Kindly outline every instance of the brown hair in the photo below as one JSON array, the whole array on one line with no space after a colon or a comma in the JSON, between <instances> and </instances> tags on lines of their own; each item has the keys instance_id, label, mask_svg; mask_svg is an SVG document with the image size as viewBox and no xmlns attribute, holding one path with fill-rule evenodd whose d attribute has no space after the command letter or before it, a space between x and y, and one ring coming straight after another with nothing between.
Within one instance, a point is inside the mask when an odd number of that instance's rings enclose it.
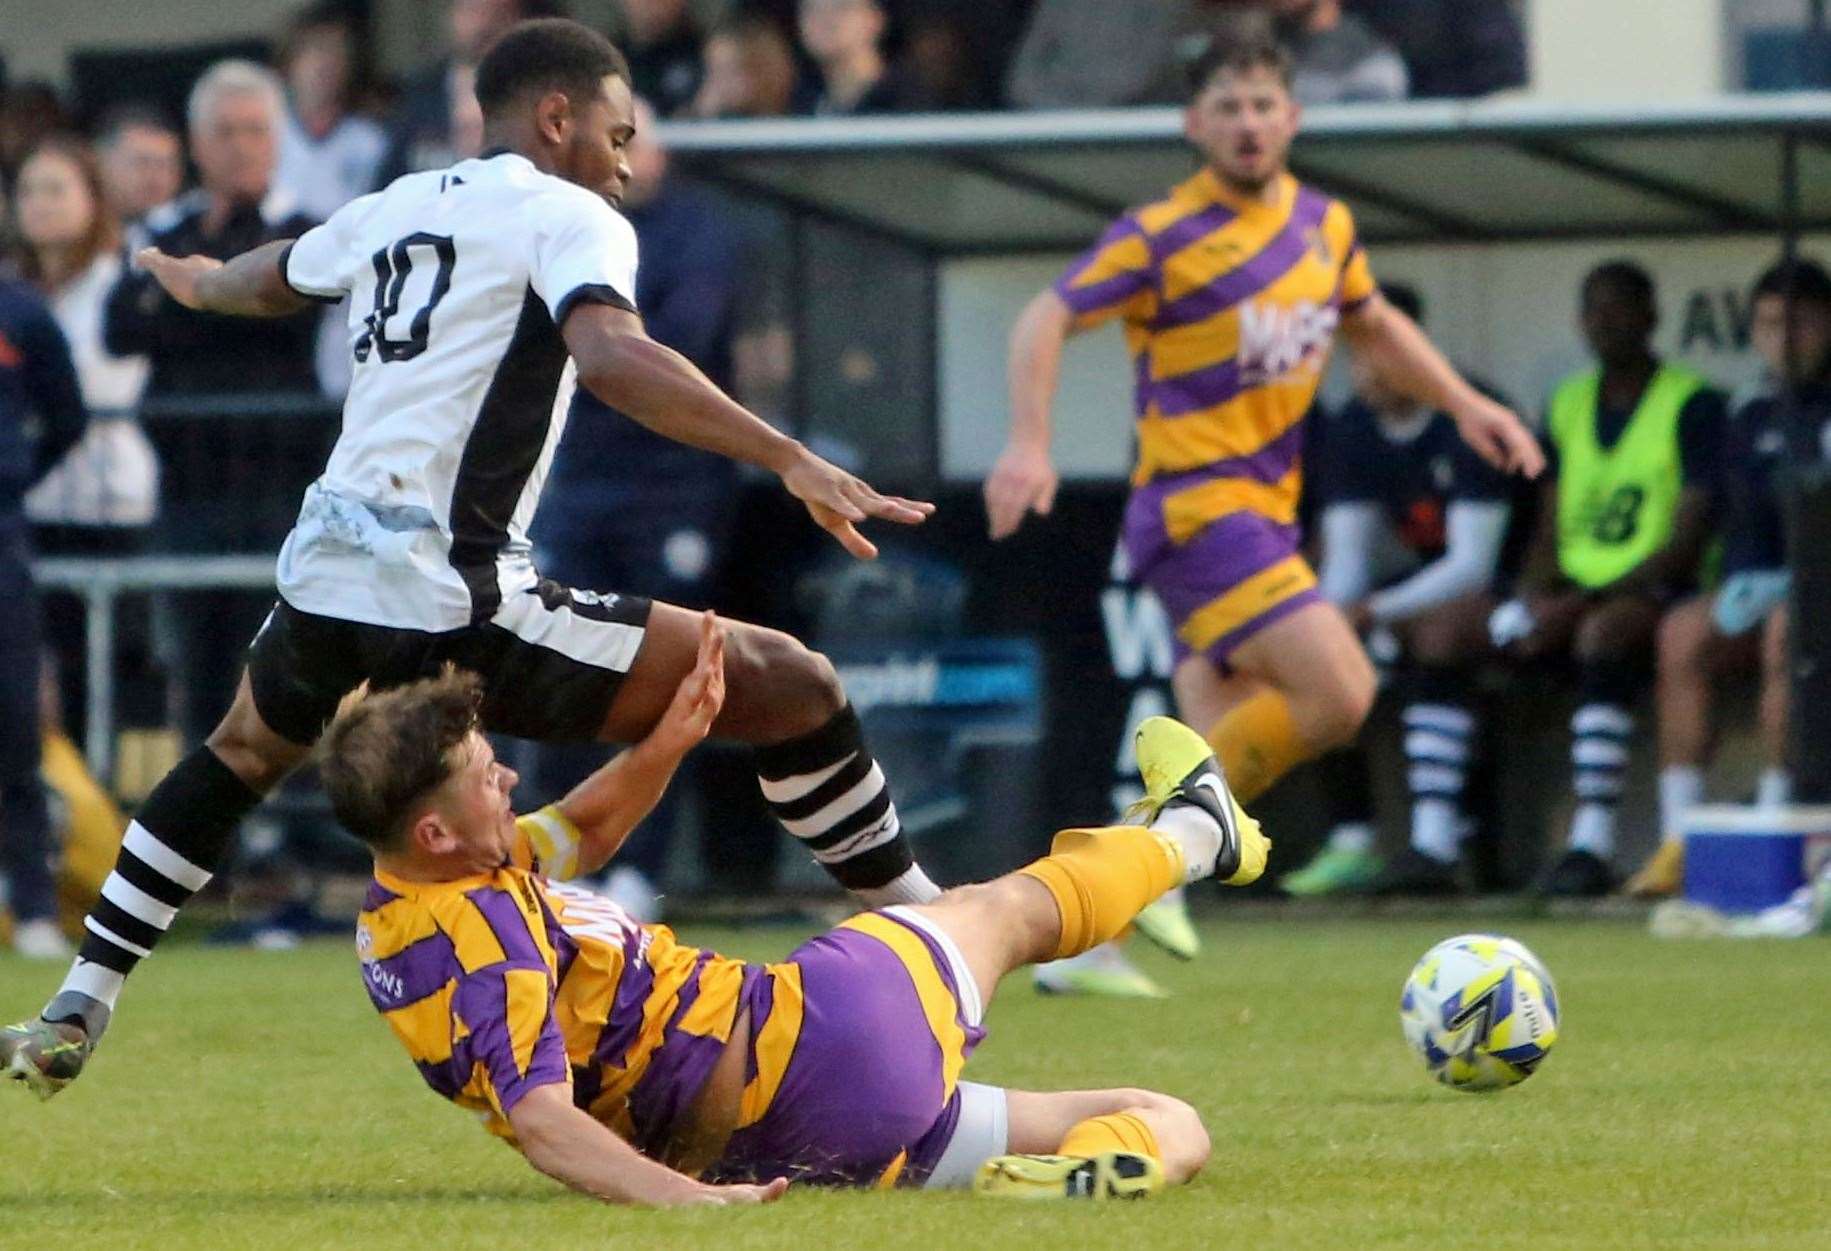
<instances>
[{"instance_id":1,"label":"brown hair","mask_svg":"<svg viewBox=\"0 0 1831 1251\"><path fill-rule=\"evenodd\" d=\"M1276 73L1288 91L1293 85L1293 63L1289 52L1271 34L1249 29L1238 32L1218 30L1204 51L1188 65L1187 78L1189 98L1193 99L1203 93L1222 72L1245 73L1258 69L1269 69Z\"/></svg>"},{"instance_id":2,"label":"brown hair","mask_svg":"<svg viewBox=\"0 0 1831 1251\"><path fill-rule=\"evenodd\" d=\"M77 243L70 273L60 276L66 278L85 271L100 255L119 246L122 235L105 196L99 164L92 148L78 136L60 134L46 137L32 147L20 164L20 173L33 160L43 155L60 157L74 166L91 199L92 215L89 226ZM49 280L36 249L19 233L16 208L18 192L16 177L13 193L13 231L17 238L20 270L27 279L41 287Z\"/></svg>"},{"instance_id":3,"label":"brown hair","mask_svg":"<svg viewBox=\"0 0 1831 1251\"><path fill-rule=\"evenodd\" d=\"M321 740L319 766L321 779L339 822L374 851L397 850L404 836L404 824L417 802L447 781L461 764L457 749L479 725L484 686L478 676L447 665L440 676L373 693L365 683L344 699Z\"/></svg>"}]
</instances>

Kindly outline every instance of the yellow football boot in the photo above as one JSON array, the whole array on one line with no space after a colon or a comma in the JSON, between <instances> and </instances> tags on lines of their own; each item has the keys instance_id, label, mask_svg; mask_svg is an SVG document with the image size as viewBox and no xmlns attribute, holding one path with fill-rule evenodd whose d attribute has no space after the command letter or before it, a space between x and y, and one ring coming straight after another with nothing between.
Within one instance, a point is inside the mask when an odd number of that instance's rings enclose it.
<instances>
[{"instance_id":1,"label":"yellow football boot","mask_svg":"<svg viewBox=\"0 0 1831 1251\"><path fill-rule=\"evenodd\" d=\"M1684 845L1682 840L1665 840L1644 865L1623 886L1623 894L1638 898L1666 898L1678 895L1683 885L1684 861Z\"/></svg>"},{"instance_id":2,"label":"yellow football boot","mask_svg":"<svg viewBox=\"0 0 1831 1251\"><path fill-rule=\"evenodd\" d=\"M1136 733L1135 753L1146 792L1145 805L1151 818L1173 804L1195 805L1213 818L1220 827L1221 841L1214 876L1228 885L1246 885L1258 879L1265 869L1271 845L1257 821L1245 812L1228 788L1220 766L1206 740L1189 727L1169 717L1159 716L1143 720Z\"/></svg>"},{"instance_id":3,"label":"yellow football boot","mask_svg":"<svg viewBox=\"0 0 1831 1251\"><path fill-rule=\"evenodd\" d=\"M1004 1199L1035 1200L1088 1199L1099 1201L1113 1199L1143 1199L1160 1192L1166 1184L1161 1166L1153 1157L1129 1152L1110 1152L1091 1157L1048 1155L1009 1155L992 1158L980 1166L972 1186L977 1194Z\"/></svg>"}]
</instances>

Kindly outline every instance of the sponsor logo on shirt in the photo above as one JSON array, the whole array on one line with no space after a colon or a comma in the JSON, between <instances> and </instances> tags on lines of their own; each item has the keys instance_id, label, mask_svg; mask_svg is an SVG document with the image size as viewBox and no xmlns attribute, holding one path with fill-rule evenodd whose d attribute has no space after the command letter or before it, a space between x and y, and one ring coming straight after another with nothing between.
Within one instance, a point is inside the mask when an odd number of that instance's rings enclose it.
<instances>
[{"instance_id":1,"label":"sponsor logo on shirt","mask_svg":"<svg viewBox=\"0 0 1831 1251\"><path fill-rule=\"evenodd\" d=\"M1331 343L1339 321L1339 312L1334 306L1302 301L1288 306L1263 302L1249 302L1241 306L1241 340L1238 358L1242 384L1249 386L1258 385L1302 368L1316 369Z\"/></svg>"}]
</instances>

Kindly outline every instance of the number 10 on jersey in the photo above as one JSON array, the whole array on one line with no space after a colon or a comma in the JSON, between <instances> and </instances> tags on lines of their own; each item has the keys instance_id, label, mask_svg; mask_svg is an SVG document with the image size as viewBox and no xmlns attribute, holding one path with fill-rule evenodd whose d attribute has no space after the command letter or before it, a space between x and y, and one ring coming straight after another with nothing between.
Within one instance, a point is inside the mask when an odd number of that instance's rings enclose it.
<instances>
[{"instance_id":1,"label":"number 10 on jersey","mask_svg":"<svg viewBox=\"0 0 1831 1251\"><path fill-rule=\"evenodd\" d=\"M384 363L413 359L427 349L432 312L449 290L455 261L455 249L452 238L417 231L374 253L371 260L375 275L374 306L364 321L365 329L352 346L357 362L366 362L374 351ZM401 299L415 262L437 261L427 300L409 318L404 339L390 336L391 327L398 330Z\"/></svg>"}]
</instances>

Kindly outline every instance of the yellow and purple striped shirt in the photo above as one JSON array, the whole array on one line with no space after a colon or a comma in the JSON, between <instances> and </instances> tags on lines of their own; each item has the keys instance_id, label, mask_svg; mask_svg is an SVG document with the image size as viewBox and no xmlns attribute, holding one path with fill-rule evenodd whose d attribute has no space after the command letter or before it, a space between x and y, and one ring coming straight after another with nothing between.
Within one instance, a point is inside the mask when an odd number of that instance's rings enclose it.
<instances>
[{"instance_id":1,"label":"yellow and purple striped shirt","mask_svg":"<svg viewBox=\"0 0 1831 1251\"><path fill-rule=\"evenodd\" d=\"M1341 315L1374 295L1375 284L1348 207L1283 175L1270 202L1239 198L1206 167L1161 200L1127 213L1057 281L1055 290L1071 309L1078 329L1120 316L1134 364L1138 449L1134 486L1163 480L1165 521L1172 538L1180 542L1219 517L1248 508L1285 525L1294 520L1301 483L1302 421L1316 393Z\"/></svg>"},{"instance_id":2,"label":"yellow and purple striped shirt","mask_svg":"<svg viewBox=\"0 0 1831 1251\"><path fill-rule=\"evenodd\" d=\"M542 845L540 823L564 822L551 808L520 821L522 837L509 864L492 872L439 883L410 883L378 869L359 919L357 945L367 992L434 1091L483 1117L490 1131L513 1141L506 1114L532 1089L557 1082L569 1086L574 1103L643 1150L656 1150L705 1083L742 1009L750 1005L762 1040L799 1022L784 988L771 988L774 970L680 944L666 927L640 925L603 897L541 877L534 847Z\"/></svg>"}]
</instances>

